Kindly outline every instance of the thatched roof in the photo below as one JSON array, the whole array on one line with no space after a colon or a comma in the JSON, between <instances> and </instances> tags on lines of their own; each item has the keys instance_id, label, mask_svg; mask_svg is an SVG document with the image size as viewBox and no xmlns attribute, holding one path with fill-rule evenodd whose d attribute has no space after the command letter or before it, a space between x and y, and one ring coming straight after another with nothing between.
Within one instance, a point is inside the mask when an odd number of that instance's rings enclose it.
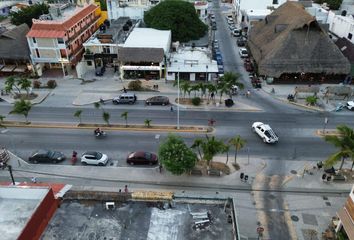
<instances>
[{"instance_id":1,"label":"thatched roof","mask_svg":"<svg viewBox=\"0 0 354 240\"><path fill-rule=\"evenodd\" d=\"M163 61L164 57L164 49L162 48L142 48L126 47L122 47L124 48L119 48L118 53L118 60L124 62L133 62L137 63L142 62L157 62L159 63Z\"/></svg>"},{"instance_id":2,"label":"thatched roof","mask_svg":"<svg viewBox=\"0 0 354 240\"><path fill-rule=\"evenodd\" d=\"M344 37L339 39L338 39L335 43L339 49L340 49L344 56L348 59L350 63L354 63L354 44L349 41L349 40Z\"/></svg>"},{"instance_id":3,"label":"thatched roof","mask_svg":"<svg viewBox=\"0 0 354 240\"><path fill-rule=\"evenodd\" d=\"M30 56L26 35L29 31L29 27L25 24L21 24L15 28L0 34L0 59L21 60L25 60L30 59Z\"/></svg>"},{"instance_id":4,"label":"thatched roof","mask_svg":"<svg viewBox=\"0 0 354 240\"><path fill-rule=\"evenodd\" d=\"M258 65L259 74L274 77L278 77L283 73L313 73L336 74L348 74L350 70L350 65L348 61L329 37L327 33L323 31L313 16L306 12L303 6L295 2L286 2L277 9L271 14L267 16L265 20L254 24L250 31L248 43L252 54Z\"/></svg>"}]
</instances>

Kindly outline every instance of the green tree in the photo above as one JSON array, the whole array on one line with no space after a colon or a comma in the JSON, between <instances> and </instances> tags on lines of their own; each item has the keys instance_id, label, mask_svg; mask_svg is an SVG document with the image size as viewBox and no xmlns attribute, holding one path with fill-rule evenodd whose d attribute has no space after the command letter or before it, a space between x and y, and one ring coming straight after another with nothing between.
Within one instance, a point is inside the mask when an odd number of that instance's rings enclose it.
<instances>
[{"instance_id":1,"label":"green tree","mask_svg":"<svg viewBox=\"0 0 354 240\"><path fill-rule=\"evenodd\" d=\"M216 86L213 84L209 84L207 85L208 93L208 101L210 98L212 93L215 93L216 95L217 91L217 86Z\"/></svg>"},{"instance_id":2,"label":"green tree","mask_svg":"<svg viewBox=\"0 0 354 240\"><path fill-rule=\"evenodd\" d=\"M31 6L29 6L25 8L21 8L21 10L17 12L11 12L10 15L11 19L11 23L15 25L20 25L24 23L26 23L30 29L32 25L32 19L38 19L41 15L50 13L49 12L49 6L43 3L38 3Z\"/></svg>"},{"instance_id":3,"label":"green tree","mask_svg":"<svg viewBox=\"0 0 354 240\"><path fill-rule=\"evenodd\" d=\"M121 116L123 118L124 118L126 124L125 125L127 128L128 124L128 112L126 111L122 113Z\"/></svg>"},{"instance_id":4,"label":"green tree","mask_svg":"<svg viewBox=\"0 0 354 240\"><path fill-rule=\"evenodd\" d=\"M226 161L226 163L225 163L227 166L229 158L230 145L228 143L224 143L222 149L222 153L226 153L226 158L227 156Z\"/></svg>"},{"instance_id":5,"label":"green tree","mask_svg":"<svg viewBox=\"0 0 354 240\"><path fill-rule=\"evenodd\" d=\"M14 106L12 111L8 112L11 114L19 114L24 115L27 124L28 122L28 116L29 112L31 109L32 105L30 101L26 101L22 99L20 100L15 102Z\"/></svg>"},{"instance_id":6,"label":"green tree","mask_svg":"<svg viewBox=\"0 0 354 240\"><path fill-rule=\"evenodd\" d=\"M327 6L332 10L337 10L339 9L341 5L343 0L316 0L313 2L320 4L327 3Z\"/></svg>"},{"instance_id":7,"label":"green tree","mask_svg":"<svg viewBox=\"0 0 354 240\"><path fill-rule=\"evenodd\" d=\"M345 159L349 157L354 161L354 130L345 125L339 125L338 127L337 125L338 136L325 136L325 141L330 143L334 145L338 150L338 151L329 156L325 163L326 166L330 167L334 165L341 160L341 164L339 170L341 170L344 164Z\"/></svg>"},{"instance_id":8,"label":"green tree","mask_svg":"<svg viewBox=\"0 0 354 240\"><path fill-rule=\"evenodd\" d=\"M29 94L29 91L31 87L32 84L31 81L26 78L22 77L23 78L18 79L18 82L17 80L18 85L20 88L21 89L25 90L28 98Z\"/></svg>"},{"instance_id":9,"label":"green tree","mask_svg":"<svg viewBox=\"0 0 354 240\"><path fill-rule=\"evenodd\" d=\"M94 106L96 109L100 109L101 105L99 102L94 102Z\"/></svg>"},{"instance_id":10,"label":"green tree","mask_svg":"<svg viewBox=\"0 0 354 240\"><path fill-rule=\"evenodd\" d=\"M77 117L79 120L79 124L81 124L82 120L81 118L82 110L78 110L74 113L74 117Z\"/></svg>"},{"instance_id":11,"label":"green tree","mask_svg":"<svg viewBox=\"0 0 354 240\"><path fill-rule=\"evenodd\" d=\"M163 1L148 11L144 15L144 21L148 27L163 30L172 30L172 41L187 42L191 40L195 40L199 39L204 36L207 31L208 27L200 20L194 6L194 4L186 1L172 0L168 1Z\"/></svg>"},{"instance_id":12,"label":"green tree","mask_svg":"<svg viewBox=\"0 0 354 240\"><path fill-rule=\"evenodd\" d=\"M235 159L235 165L237 162L237 157L238 151L244 147L246 143L246 140L242 139L240 135L238 135L233 138L232 137L229 141L229 144L233 146L235 150L235 156L234 161Z\"/></svg>"},{"instance_id":13,"label":"green tree","mask_svg":"<svg viewBox=\"0 0 354 240\"><path fill-rule=\"evenodd\" d=\"M307 104L308 105L314 106L317 102L318 98L315 96L308 96L308 98L307 96L305 100Z\"/></svg>"},{"instance_id":14,"label":"green tree","mask_svg":"<svg viewBox=\"0 0 354 240\"><path fill-rule=\"evenodd\" d=\"M99 1L100 3L100 7L102 11L107 11L107 7L106 2L105 0L101 0Z\"/></svg>"},{"instance_id":15,"label":"green tree","mask_svg":"<svg viewBox=\"0 0 354 240\"><path fill-rule=\"evenodd\" d=\"M6 128L6 126L4 124L4 120L6 117L2 115L0 115L0 128Z\"/></svg>"},{"instance_id":16,"label":"green tree","mask_svg":"<svg viewBox=\"0 0 354 240\"><path fill-rule=\"evenodd\" d=\"M148 128L152 127L150 126L152 125L150 125L152 120L150 119L145 119L144 122L145 126Z\"/></svg>"},{"instance_id":17,"label":"green tree","mask_svg":"<svg viewBox=\"0 0 354 240\"><path fill-rule=\"evenodd\" d=\"M108 112L104 111L102 114L103 119L109 127L110 123L109 121L110 119L110 114Z\"/></svg>"},{"instance_id":18,"label":"green tree","mask_svg":"<svg viewBox=\"0 0 354 240\"><path fill-rule=\"evenodd\" d=\"M197 159L196 155L184 142L181 137L174 135L170 134L167 138L159 147L158 153L159 159L163 166L174 175L180 175L187 172L191 171L195 166Z\"/></svg>"},{"instance_id":19,"label":"green tree","mask_svg":"<svg viewBox=\"0 0 354 240\"><path fill-rule=\"evenodd\" d=\"M220 99L219 101L221 105L222 102L222 98L223 94L229 92L230 90L229 86L227 84L223 83L220 83L216 86L218 87L218 91L220 95Z\"/></svg>"},{"instance_id":20,"label":"green tree","mask_svg":"<svg viewBox=\"0 0 354 240\"><path fill-rule=\"evenodd\" d=\"M238 86L241 90L245 87L244 86L243 84L239 82L239 75L236 74L232 72L225 72L224 77L223 75L220 79L220 81L229 86L227 87L231 88L233 84L234 85Z\"/></svg>"},{"instance_id":21,"label":"green tree","mask_svg":"<svg viewBox=\"0 0 354 240\"><path fill-rule=\"evenodd\" d=\"M199 138L196 138L193 143L191 147L193 149L197 149L199 156L199 160L202 160L203 159L201 150L201 146L203 142L203 139Z\"/></svg>"},{"instance_id":22,"label":"green tree","mask_svg":"<svg viewBox=\"0 0 354 240\"><path fill-rule=\"evenodd\" d=\"M223 152L223 147L224 143L220 140L216 139L215 136L209 137L207 134L206 137L201 145L201 148L203 152L203 159L207 161L209 166L212 161L215 155L216 155Z\"/></svg>"},{"instance_id":23,"label":"green tree","mask_svg":"<svg viewBox=\"0 0 354 240\"><path fill-rule=\"evenodd\" d=\"M17 80L14 76L9 76L11 77L7 77L5 83L5 91L8 93L13 92L14 87L18 92L20 94L21 94L21 90L19 86L17 84L18 81Z\"/></svg>"},{"instance_id":24,"label":"green tree","mask_svg":"<svg viewBox=\"0 0 354 240\"><path fill-rule=\"evenodd\" d=\"M194 97L198 96L197 95L197 91L199 91L200 90L199 85L200 84L196 84L191 86L191 91L194 91Z\"/></svg>"},{"instance_id":25,"label":"green tree","mask_svg":"<svg viewBox=\"0 0 354 240\"><path fill-rule=\"evenodd\" d=\"M201 92L201 98L206 95L207 85L208 84L203 83L199 83L199 88Z\"/></svg>"}]
</instances>

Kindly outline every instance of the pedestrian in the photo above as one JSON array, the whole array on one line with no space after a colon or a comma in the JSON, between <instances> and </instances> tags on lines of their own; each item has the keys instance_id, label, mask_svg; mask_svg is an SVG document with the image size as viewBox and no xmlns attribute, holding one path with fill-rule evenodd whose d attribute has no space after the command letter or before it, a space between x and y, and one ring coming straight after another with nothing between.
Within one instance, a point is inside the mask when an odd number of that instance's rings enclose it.
<instances>
[{"instance_id":1,"label":"pedestrian","mask_svg":"<svg viewBox=\"0 0 354 240\"><path fill-rule=\"evenodd\" d=\"M173 106L170 107L170 108L171 113L172 112L174 111Z\"/></svg>"},{"instance_id":2,"label":"pedestrian","mask_svg":"<svg viewBox=\"0 0 354 240\"><path fill-rule=\"evenodd\" d=\"M125 87L123 87L123 92L126 93L127 93L127 91Z\"/></svg>"},{"instance_id":3,"label":"pedestrian","mask_svg":"<svg viewBox=\"0 0 354 240\"><path fill-rule=\"evenodd\" d=\"M214 98L215 95L213 91L211 94L211 99L215 99Z\"/></svg>"},{"instance_id":4,"label":"pedestrian","mask_svg":"<svg viewBox=\"0 0 354 240\"><path fill-rule=\"evenodd\" d=\"M163 167L161 163L159 165L159 172L162 173L162 169Z\"/></svg>"},{"instance_id":5,"label":"pedestrian","mask_svg":"<svg viewBox=\"0 0 354 240\"><path fill-rule=\"evenodd\" d=\"M127 193L128 193L128 189L127 185L125 185L124 192Z\"/></svg>"},{"instance_id":6,"label":"pedestrian","mask_svg":"<svg viewBox=\"0 0 354 240\"><path fill-rule=\"evenodd\" d=\"M120 194L122 192L120 188L119 191Z\"/></svg>"},{"instance_id":7,"label":"pedestrian","mask_svg":"<svg viewBox=\"0 0 354 240\"><path fill-rule=\"evenodd\" d=\"M250 95L250 90L247 90L246 95L247 99Z\"/></svg>"}]
</instances>

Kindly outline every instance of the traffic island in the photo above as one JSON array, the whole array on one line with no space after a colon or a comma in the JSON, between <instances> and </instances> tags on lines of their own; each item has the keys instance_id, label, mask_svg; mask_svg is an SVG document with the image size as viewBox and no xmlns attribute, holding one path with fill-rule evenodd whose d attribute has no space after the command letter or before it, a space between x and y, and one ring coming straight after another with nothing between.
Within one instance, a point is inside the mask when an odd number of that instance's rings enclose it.
<instances>
[{"instance_id":1,"label":"traffic island","mask_svg":"<svg viewBox=\"0 0 354 240\"><path fill-rule=\"evenodd\" d=\"M112 124L106 125L108 124L91 124L87 123L73 124L62 123L48 122L34 122L12 121L3 121L2 125L6 127L12 127L35 128L51 128L74 129L93 129L100 128L105 131L139 131L162 132L181 132L204 133L209 133L214 131L214 128L210 126L182 126L178 129L173 125L152 125L148 126L135 124L137 125Z\"/></svg>"}]
</instances>

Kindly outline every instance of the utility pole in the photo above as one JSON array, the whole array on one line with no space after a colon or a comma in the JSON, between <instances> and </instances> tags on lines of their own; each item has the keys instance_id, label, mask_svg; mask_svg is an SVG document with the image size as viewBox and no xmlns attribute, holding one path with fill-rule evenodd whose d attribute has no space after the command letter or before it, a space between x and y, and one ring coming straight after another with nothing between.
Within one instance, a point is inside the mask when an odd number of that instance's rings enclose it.
<instances>
[{"instance_id":1,"label":"utility pole","mask_svg":"<svg viewBox=\"0 0 354 240\"><path fill-rule=\"evenodd\" d=\"M12 166L11 165L7 165L7 167L9 171L12 182L13 185L15 185L15 182L12 171Z\"/></svg>"},{"instance_id":2,"label":"utility pole","mask_svg":"<svg viewBox=\"0 0 354 240\"><path fill-rule=\"evenodd\" d=\"M178 84L178 90L177 105L177 128L179 131L180 127L180 121L179 116L180 118L179 112L180 108L179 110L180 106L180 73L178 68L178 75L177 82L178 80L177 86Z\"/></svg>"}]
</instances>

